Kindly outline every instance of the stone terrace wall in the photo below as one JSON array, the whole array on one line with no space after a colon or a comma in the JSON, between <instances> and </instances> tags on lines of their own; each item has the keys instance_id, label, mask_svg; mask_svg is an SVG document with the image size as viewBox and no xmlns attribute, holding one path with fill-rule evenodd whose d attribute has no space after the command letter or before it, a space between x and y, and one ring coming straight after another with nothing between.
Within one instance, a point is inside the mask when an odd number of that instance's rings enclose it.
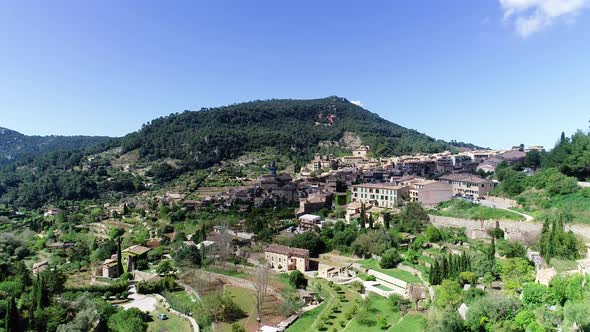
<instances>
[{"instance_id":1,"label":"stone terrace wall","mask_svg":"<svg viewBox=\"0 0 590 332\"><path fill-rule=\"evenodd\" d=\"M454 227L466 229L466 235L470 238L478 238L487 237L486 231L496 227L496 221L490 220L486 220L482 221L430 215L431 223L438 227ZM521 241L527 243L533 243L539 239L543 224L539 222L513 221L499 220L499 226L505 233L507 239ZM580 224L569 224L565 226L566 231L572 230L576 234L590 240L590 225Z\"/></svg>"}]
</instances>

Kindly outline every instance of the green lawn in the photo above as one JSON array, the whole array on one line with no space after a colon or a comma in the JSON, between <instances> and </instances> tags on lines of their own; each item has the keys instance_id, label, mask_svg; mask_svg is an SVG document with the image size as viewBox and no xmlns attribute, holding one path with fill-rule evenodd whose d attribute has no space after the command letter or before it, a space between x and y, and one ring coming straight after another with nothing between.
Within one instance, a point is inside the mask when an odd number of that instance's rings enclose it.
<instances>
[{"instance_id":1,"label":"green lawn","mask_svg":"<svg viewBox=\"0 0 590 332\"><path fill-rule=\"evenodd\" d=\"M181 291L176 291L172 292L170 291L166 291L162 292L162 296L166 299L172 308L180 312L186 313L191 312L193 307L195 304L194 300L197 300L191 295L183 290Z\"/></svg>"},{"instance_id":2,"label":"green lawn","mask_svg":"<svg viewBox=\"0 0 590 332\"><path fill-rule=\"evenodd\" d=\"M204 268L204 270L215 273L233 277L240 278L246 277L250 275L247 273L242 272L230 269L226 269L218 267L210 266L208 266Z\"/></svg>"},{"instance_id":3,"label":"green lawn","mask_svg":"<svg viewBox=\"0 0 590 332\"><path fill-rule=\"evenodd\" d=\"M395 278L399 279L408 283L421 283L420 278L407 271L395 268L391 269L382 269L377 261L373 259L365 259L357 262L364 267L370 269L380 272Z\"/></svg>"},{"instance_id":4,"label":"green lawn","mask_svg":"<svg viewBox=\"0 0 590 332\"><path fill-rule=\"evenodd\" d=\"M245 326L249 318L252 319L256 319L249 316L254 312L255 306L255 295L254 291L243 288L230 286L224 286L224 292L230 295L235 303L246 313L247 317L244 318L236 322L241 326ZM231 332L231 327L233 323L226 323L218 324L219 328L216 328L216 331Z\"/></svg>"},{"instance_id":5,"label":"green lawn","mask_svg":"<svg viewBox=\"0 0 590 332\"><path fill-rule=\"evenodd\" d=\"M477 220L482 219L486 220L490 219L497 220L509 220L522 221L526 219L524 217L516 213L502 209L498 209L487 207L457 199L454 199L449 201L443 202L436 206L435 208L428 211L429 214L450 217L468 219L473 219Z\"/></svg>"},{"instance_id":6,"label":"green lawn","mask_svg":"<svg viewBox=\"0 0 590 332\"><path fill-rule=\"evenodd\" d=\"M423 315L419 314L406 314L402 319L402 320L392 326L387 332L405 332L410 331L415 332L424 331L426 323L426 319Z\"/></svg>"},{"instance_id":7,"label":"green lawn","mask_svg":"<svg viewBox=\"0 0 590 332\"><path fill-rule=\"evenodd\" d=\"M392 291L392 289L383 285L379 284L380 285L376 285L375 287L381 290L386 291Z\"/></svg>"},{"instance_id":8,"label":"green lawn","mask_svg":"<svg viewBox=\"0 0 590 332\"><path fill-rule=\"evenodd\" d=\"M351 311L353 307L360 308L360 294L350 286L344 285L338 286L334 284L331 288L325 280L321 279L315 279L312 281L321 284L321 293L324 298L324 302L316 308L306 313L287 329L288 332L328 331L332 331L334 328L338 330L342 330L342 325L346 326L348 322L346 318L346 313ZM324 324L323 329L320 329L321 324Z\"/></svg>"},{"instance_id":9,"label":"green lawn","mask_svg":"<svg viewBox=\"0 0 590 332\"><path fill-rule=\"evenodd\" d=\"M150 315L152 321L148 323L148 332L191 332L192 330L191 326L189 321L170 313L160 305L158 305L155 311L151 312ZM168 316L168 320L159 320L158 315L164 313Z\"/></svg>"},{"instance_id":10,"label":"green lawn","mask_svg":"<svg viewBox=\"0 0 590 332\"><path fill-rule=\"evenodd\" d=\"M310 326L314 324L314 323L320 315L326 308L327 302L324 302L317 307L305 313L296 320L287 330L287 332L308 332Z\"/></svg>"},{"instance_id":11,"label":"green lawn","mask_svg":"<svg viewBox=\"0 0 590 332\"><path fill-rule=\"evenodd\" d=\"M557 272L563 272L573 270L577 270L578 266L577 267L577 262L574 260L570 260L559 258L554 258L556 257L552 258L548 264L550 266L555 268Z\"/></svg>"},{"instance_id":12,"label":"green lawn","mask_svg":"<svg viewBox=\"0 0 590 332\"><path fill-rule=\"evenodd\" d=\"M344 331L353 332L358 331L371 332L384 331L379 325L379 321L384 319L389 327L398 322L400 317L398 312L393 311L392 305L388 299L378 295L370 293L366 300L362 302L359 308L359 312L348 325Z\"/></svg>"}]
</instances>

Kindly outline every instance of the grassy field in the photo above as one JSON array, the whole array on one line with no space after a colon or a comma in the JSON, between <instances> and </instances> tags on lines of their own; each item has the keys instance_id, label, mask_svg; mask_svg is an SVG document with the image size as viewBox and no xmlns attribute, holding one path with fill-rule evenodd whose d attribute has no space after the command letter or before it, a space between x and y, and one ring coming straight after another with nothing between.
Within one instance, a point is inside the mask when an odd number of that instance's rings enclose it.
<instances>
[{"instance_id":1,"label":"grassy field","mask_svg":"<svg viewBox=\"0 0 590 332\"><path fill-rule=\"evenodd\" d=\"M548 264L549 266L554 267L557 272L562 272L574 270L577 270L578 266L577 267L577 262L574 260L570 260L558 258L553 257L555 258L551 258L550 262Z\"/></svg>"},{"instance_id":2,"label":"grassy field","mask_svg":"<svg viewBox=\"0 0 590 332\"><path fill-rule=\"evenodd\" d=\"M335 285L331 286L323 279L314 279L314 282L320 283L321 289L321 293L324 300L320 306L306 313L287 329L288 332L330 331L335 330L341 330L349 321L346 317L347 313L353 311L355 306L358 312L361 305L360 294L349 286L344 285L340 286Z\"/></svg>"},{"instance_id":3,"label":"grassy field","mask_svg":"<svg viewBox=\"0 0 590 332\"><path fill-rule=\"evenodd\" d=\"M426 319L423 314L406 314L402 319L402 320L395 324L390 328L389 327L388 332L405 332L409 331L416 332L425 331Z\"/></svg>"},{"instance_id":4,"label":"grassy field","mask_svg":"<svg viewBox=\"0 0 590 332\"><path fill-rule=\"evenodd\" d=\"M516 210L533 216L537 220L542 220L546 217L554 214L559 211L568 211L573 217L572 223L579 223L590 224L590 188L585 188L573 194L549 196L544 190L529 189L514 198L524 207Z\"/></svg>"},{"instance_id":5,"label":"grassy field","mask_svg":"<svg viewBox=\"0 0 590 332\"><path fill-rule=\"evenodd\" d=\"M473 219L477 220L482 219L486 220L490 219L497 220L506 220L523 221L524 217L518 214L506 210L487 207L457 199L453 199L439 204L434 209L428 210L428 214L450 217L468 219Z\"/></svg>"},{"instance_id":6,"label":"grassy field","mask_svg":"<svg viewBox=\"0 0 590 332\"><path fill-rule=\"evenodd\" d=\"M407 271L395 268L393 269L384 269L380 268L379 264L376 260L372 259L367 259L358 261L363 267L377 271L398 279L399 279L408 283L421 283L420 278Z\"/></svg>"},{"instance_id":7,"label":"grassy field","mask_svg":"<svg viewBox=\"0 0 590 332\"><path fill-rule=\"evenodd\" d=\"M258 314L255 308L255 292L252 290L239 287L225 285L224 288L224 292L230 295L235 303L246 313L246 317L236 322L237 324L246 328L246 331L255 331L257 328L257 324L256 319ZM262 325L275 325L286 318L285 316L280 313L280 309L281 301L273 295L267 295L262 306L261 313ZM214 331L231 332L231 324L217 324Z\"/></svg>"},{"instance_id":8,"label":"grassy field","mask_svg":"<svg viewBox=\"0 0 590 332\"><path fill-rule=\"evenodd\" d=\"M296 320L287 330L287 332L305 332L309 331L309 327L314 324L314 323L325 309L327 305L327 302L324 302L317 307L305 313Z\"/></svg>"},{"instance_id":9,"label":"grassy field","mask_svg":"<svg viewBox=\"0 0 590 332\"><path fill-rule=\"evenodd\" d=\"M361 331L372 332L383 331L383 326L380 326L379 321L383 319L387 326L392 326L397 323L400 317L398 312L394 311L389 299L383 297L372 293L370 293L366 300L362 302L358 313L352 320L344 330L348 332Z\"/></svg>"},{"instance_id":10,"label":"grassy field","mask_svg":"<svg viewBox=\"0 0 590 332\"><path fill-rule=\"evenodd\" d=\"M173 309L184 313L191 312L196 300L193 296L183 290L181 291L176 291L172 292L168 291L164 291L162 295L163 295Z\"/></svg>"},{"instance_id":11,"label":"grassy field","mask_svg":"<svg viewBox=\"0 0 590 332\"><path fill-rule=\"evenodd\" d=\"M189 321L170 313L164 308L160 305L156 306L156 310L150 313L151 322L148 323L148 332L192 332L191 326ZM159 314L165 314L168 316L168 320L160 320L158 317Z\"/></svg>"},{"instance_id":12,"label":"grassy field","mask_svg":"<svg viewBox=\"0 0 590 332\"><path fill-rule=\"evenodd\" d=\"M212 266L208 266L204 268L204 270L215 273L238 278L243 278L249 276L249 274L247 273L242 272L230 269Z\"/></svg>"},{"instance_id":13,"label":"grassy field","mask_svg":"<svg viewBox=\"0 0 590 332\"><path fill-rule=\"evenodd\" d=\"M257 317L252 317L255 307L255 295L253 291L247 289L235 287L225 286L224 289L225 293L230 295L235 303L246 313L247 317L242 319L237 322L240 326L246 326L249 319L254 319ZM216 331L231 332L231 324L227 324L217 324L215 330Z\"/></svg>"}]
</instances>

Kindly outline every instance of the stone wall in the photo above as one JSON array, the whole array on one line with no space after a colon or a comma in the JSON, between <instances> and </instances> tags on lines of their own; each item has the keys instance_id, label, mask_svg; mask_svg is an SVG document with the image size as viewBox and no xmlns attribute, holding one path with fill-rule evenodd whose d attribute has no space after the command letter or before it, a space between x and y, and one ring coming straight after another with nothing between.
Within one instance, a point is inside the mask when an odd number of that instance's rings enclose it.
<instances>
[{"instance_id":1,"label":"stone wall","mask_svg":"<svg viewBox=\"0 0 590 332\"><path fill-rule=\"evenodd\" d=\"M509 207L513 207L517 206L517 202L514 200L506 198L491 196L486 196L486 200L497 204L502 206Z\"/></svg>"},{"instance_id":2,"label":"stone wall","mask_svg":"<svg viewBox=\"0 0 590 332\"><path fill-rule=\"evenodd\" d=\"M430 215L431 223L438 227L454 227L466 229L466 235L470 238L477 238L488 237L486 231L496 227L496 222L498 222L499 226L505 233L505 237L511 240L515 240L529 244L535 243L539 239L541 232L543 223L539 222L512 221L504 220L497 221L491 220L475 220L438 216ZM590 225L580 224L567 224L565 227L566 231L572 230L576 234L590 240Z\"/></svg>"},{"instance_id":3,"label":"stone wall","mask_svg":"<svg viewBox=\"0 0 590 332\"><path fill-rule=\"evenodd\" d=\"M391 285L393 286L404 290L407 289L407 283L404 281L396 278L377 271L369 269L367 273L374 276L378 280L376 281L381 281Z\"/></svg>"}]
</instances>

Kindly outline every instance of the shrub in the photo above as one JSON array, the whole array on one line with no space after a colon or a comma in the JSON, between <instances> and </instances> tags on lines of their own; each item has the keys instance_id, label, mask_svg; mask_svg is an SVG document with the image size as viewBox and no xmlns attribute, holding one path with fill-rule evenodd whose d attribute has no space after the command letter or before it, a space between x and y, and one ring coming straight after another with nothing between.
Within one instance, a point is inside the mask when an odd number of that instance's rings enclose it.
<instances>
[{"instance_id":1,"label":"shrub","mask_svg":"<svg viewBox=\"0 0 590 332\"><path fill-rule=\"evenodd\" d=\"M176 287L176 283L173 277L168 276L158 281L142 281L137 284L137 292L143 294L148 294L159 293L164 290L168 290L172 289Z\"/></svg>"},{"instance_id":2,"label":"shrub","mask_svg":"<svg viewBox=\"0 0 590 332\"><path fill-rule=\"evenodd\" d=\"M294 287L298 289L303 289L307 286L308 282L303 273L298 270L295 270L290 273L288 278L289 280L289 284Z\"/></svg>"},{"instance_id":3,"label":"shrub","mask_svg":"<svg viewBox=\"0 0 590 332\"><path fill-rule=\"evenodd\" d=\"M402 261L401 257L399 253L396 248L392 248L385 251L380 261L380 267L386 269L390 268L394 268Z\"/></svg>"}]
</instances>

